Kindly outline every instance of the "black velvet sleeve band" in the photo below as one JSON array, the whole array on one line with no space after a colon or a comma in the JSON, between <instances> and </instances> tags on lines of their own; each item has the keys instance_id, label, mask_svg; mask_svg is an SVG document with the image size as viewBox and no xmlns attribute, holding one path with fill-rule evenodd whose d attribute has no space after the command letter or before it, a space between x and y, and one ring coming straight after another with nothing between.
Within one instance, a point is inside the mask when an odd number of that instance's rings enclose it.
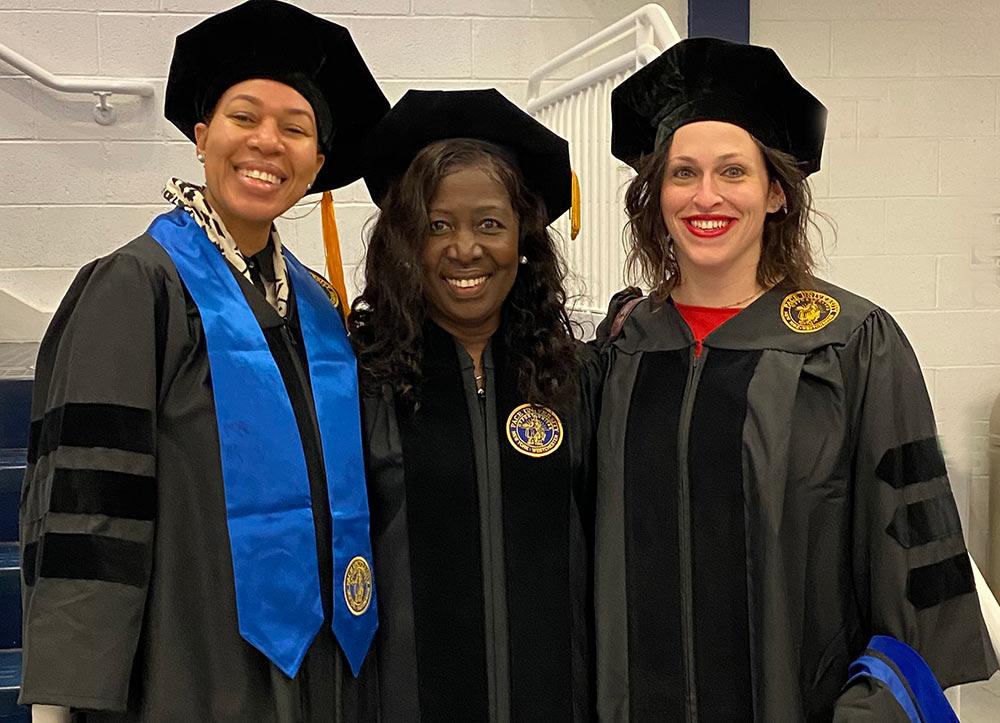
<instances>
[{"instance_id":1,"label":"black velvet sleeve band","mask_svg":"<svg viewBox=\"0 0 1000 723\"><path fill-rule=\"evenodd\" d=\"M57 468L54 473L49 508L49 512L77 514L95 514L135 520L154 520L156 508L156 492L155 479L151 477L101 470Z\"/></svg>"},{"instance_id":2,"label":"black velvet sleeve band","mask_svg":"<svg viewBox=\"0 0 1000 723\"><path fill-rule=\"evenodd\" d=\"M49 410L43 419L32 421L28 455L30 464L61 446L116 449L151 455L154 451L152 414L146 409L110 404L68 403Z\"/></svg>"},{"instance_id":3,"label":"black velvet sleeve band","mask_svg":"<svg viewBox=\"0 0 1000 723\"><path fill-rule=\"evenodd\" d=\"M149 572L150 549L147 544L99 535L52 533L46 533L41 539L38 558L38 578L55 578L85 580L96 580L144 588Z\"/></svg>"},{"instance_id":4,"label":"black velvet sleeve band","mask_svg":"<svg viewBox=\"0 0 1000 723\"><path fill-rule=\"evenodd\" d=\"M931 607L957 596L975 591L975 583L968 554L964 552L960 554L933 564L909 570L907 582L907 597L916 608L923 609Z\"/></svg>"},{"instance_id":5,"label":"black velvet sleeve band","mask_svg":"<svg viewBox=\"0 0 1000 723\"><path fill-rule=\"evenodd\" d=\"M933 541L961 534L961 524L958 511L952 496L949 495L900 506L895 513L893 519L887 527L886 532L904 548L908 549Z\"/></svg>"},{"instance_id":6,"label":"black velvet sleeve band","mask_svg":"<svg viewBox=\"0 0 1000 723\"><path fill-rule=\"evenodd\" d=\"M907 443L886 451L876 468L876 476L896 489L945 476L946 470L943 458L936 437L928 437L923 439Z\"/></svg>"}]
</instances>

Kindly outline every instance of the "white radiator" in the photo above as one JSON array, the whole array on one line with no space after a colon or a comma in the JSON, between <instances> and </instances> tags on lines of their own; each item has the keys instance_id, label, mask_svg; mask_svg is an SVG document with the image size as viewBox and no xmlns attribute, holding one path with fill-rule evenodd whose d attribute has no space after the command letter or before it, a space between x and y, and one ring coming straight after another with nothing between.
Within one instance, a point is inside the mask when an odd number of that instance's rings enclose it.
<instances>
[{"instance_id":1,"label":"white radiator","mask_svg":"<svg viewBox=\"0 0 1000 723\"><path fill-rule=\"evenodd\" d=\"M576 240L570 240L568 214L554 224L564 240L563 251L574 277L569 286L576 311L603 313L610 295L623 287L625 251L622 240L625 217L623 209L624 189L634 172L610 154L610 94L616 85L681 39L665 10L660 5L648 4L611 25L535 70L530 77L526 107L530 114L569 141L572 165L579 178L581 193L581 230ZM569 65L594 65L570 80L553 81ZM606 59L624 48L624 53ZM543 83L551 89L543 93Z\"/></svg>"}]
</instances>

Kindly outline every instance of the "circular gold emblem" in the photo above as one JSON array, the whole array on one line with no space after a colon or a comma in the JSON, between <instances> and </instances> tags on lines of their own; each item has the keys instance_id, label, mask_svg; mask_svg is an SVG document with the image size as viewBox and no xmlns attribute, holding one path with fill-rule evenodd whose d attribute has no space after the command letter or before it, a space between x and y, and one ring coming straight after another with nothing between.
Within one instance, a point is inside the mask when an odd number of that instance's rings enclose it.
<instances>
[{"instance_id":1,"label":"circular gold emblem","mask_svg":"<svg viewBox=\"0 0 1000 723\"><path fill-rule=\"evenodd\" d=\"M339 294L335 288L326 278L310 269L307 269L313 278L321 287L327 295L334 307L339 309L341 306L341 302Z\"/></svg>"},{"instance_id":2,"label":"circular gold emblem","mask_svg":"<svg viewBox=\"0 0 1000 723\"><path fill-rule=\"evenodd\" d=\"M563 431L560 419L553 411L543 406L528 404L522 404L513 410L507 420L508 438L512 446L520 452L531 457L543 457L553 453L560 447L563 439Z\"/></svg>"},{"instance_id":3,"label":"circular gold emblem","mask_svg":"<svg viewBox=\"0 0 1000 723\"><path fill-rule=\"evenodd\" d=\"M370 565L364 557L357 556L350 560L345 573L343 585L345 600L351 613L356 616L364 614L368 609L372 595L372 574Z\"/></svg>"},{"instance_id":4,"label":"circular gold emblem","mask_svg":"<svg viewBox=\"0 0 1000 723\"><path fill-rule=\"evenodd\" d=\"M835 320L840 312L840 303L832 297L817 291L807 290L800 290L787 295L783 300L780 309L782 321L792 330L798 333L810 333L820 330Z\"/></svg>"}]
</instances>

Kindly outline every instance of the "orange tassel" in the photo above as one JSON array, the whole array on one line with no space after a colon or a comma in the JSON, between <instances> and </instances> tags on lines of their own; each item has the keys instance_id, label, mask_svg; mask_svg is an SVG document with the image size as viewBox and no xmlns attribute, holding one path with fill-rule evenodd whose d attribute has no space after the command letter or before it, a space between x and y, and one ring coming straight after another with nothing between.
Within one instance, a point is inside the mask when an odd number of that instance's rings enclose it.
<instances>
[{"instance_id":1,"label":"orange tassel","mask_svg":"<svg viewBox=\"0 0 1000 723\"><path fill-rule=\"evenodd\" d=\"M323 237L326 261L326 269L328 279L340 297L342 310L346 318L350 310L346 289L342 258L332 195L330 191L325 191L322 196L321 210Z\"/></svg>"},{"instance_id":2,"label":"orange tassel","mask_svg":"<svg viewBox=\"0 0 1000 723\"><path fill-rule=\"evenodd\" d=\"M580 232L581 226L581 195L579 181L577 174L571 169L571 240L575 240Z\"/></svg>"}]
</instances>

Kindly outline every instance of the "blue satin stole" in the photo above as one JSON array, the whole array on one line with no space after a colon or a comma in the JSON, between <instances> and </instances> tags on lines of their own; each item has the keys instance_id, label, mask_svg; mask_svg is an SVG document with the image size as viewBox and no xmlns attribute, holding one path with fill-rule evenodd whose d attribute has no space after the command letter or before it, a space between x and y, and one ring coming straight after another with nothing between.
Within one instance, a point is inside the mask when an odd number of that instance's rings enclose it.
<instances>
[{"instance_id":1,"label":"blue satin stole","mask_svg":"<svg viewBox=\"0 0 1000 723\"><path fill-rule=\"evenodd\" d=\"M850 664L848 686L858 677L870 677L880 681L889 689L912 723L958 723L958 719L947 700L931 669L917 652L904 643L892 637L877 635L871 639L864 654Z\"/></svg>"},{"instance_id":2,"label":"blue satin stole","mask_svg":"<svg viewBox=\"0 0 1000 723\"><path fill-rule=\"evenodd\" d=\"M206 337L218 429L240 634L290 677L294 677L323 621L315 535L308 474L296 419L282 379L262 331L224 257L185 210L177 208L154 219L147 233L169 253L185 286L198 307ZM378 624L369 533L369 517L361 440L356 362L340 318L325 293L287 249L283 250L289 279L295 292L322 446L332 524L333 581L333 631L357 677Z\"/></svg>"}]
</instances>

